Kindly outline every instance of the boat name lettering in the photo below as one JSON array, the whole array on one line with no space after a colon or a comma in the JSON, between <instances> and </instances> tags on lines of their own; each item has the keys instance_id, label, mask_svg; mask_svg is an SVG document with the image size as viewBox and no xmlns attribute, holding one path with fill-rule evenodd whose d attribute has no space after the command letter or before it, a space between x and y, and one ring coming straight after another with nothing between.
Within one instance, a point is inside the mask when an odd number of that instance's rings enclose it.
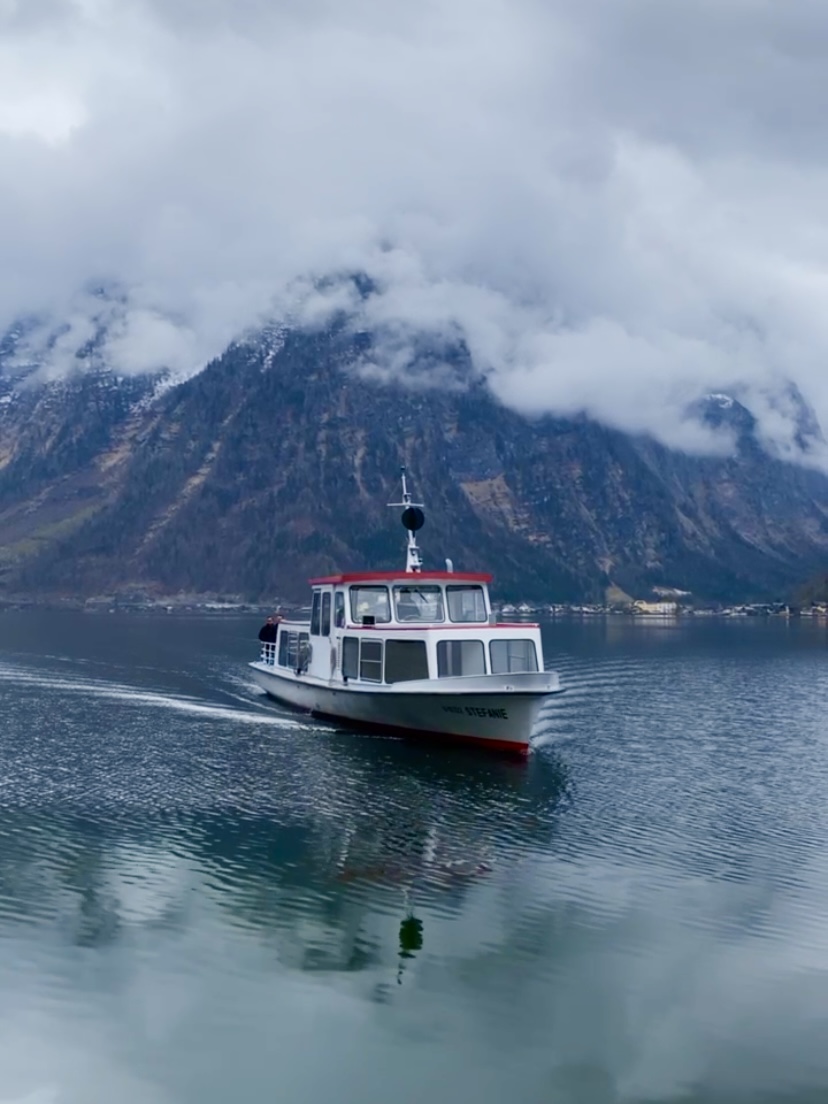
<instances>
[{"instance_id":1,"label":"boat name lettering","mask_svg":"<svg viewBox=\"0 0 828 1104\"><path fill-rule=\"evenodd\" d=\"M508 713L506 709L502 708L493 708L465 706L465 715L483 718L508 719ZM442 706L443 712L462 715L463 711L460 706Z\"/></svg>"}]
</instances>

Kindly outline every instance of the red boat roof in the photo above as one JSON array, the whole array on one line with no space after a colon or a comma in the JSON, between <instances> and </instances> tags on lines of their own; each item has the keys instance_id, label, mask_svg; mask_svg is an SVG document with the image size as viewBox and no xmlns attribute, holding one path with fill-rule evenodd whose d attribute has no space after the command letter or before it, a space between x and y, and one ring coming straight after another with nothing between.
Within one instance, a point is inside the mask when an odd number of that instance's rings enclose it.
<instances>
[{"instance_id":1,"label":"red boat roof","mask_svg":"<svg viewBox=\"0 0 828 1104\"><path fill-rule=\"evenodd\" d=\"M485 573L434 571L407 572L403 570L394 572L365 572L347 573L310 579L310 585L332 585L358 583L375 583L397 581L402 583L420 581L446 581L450 582L487 584L492 581L492 575Z\"/></svg>"}]
</instances>

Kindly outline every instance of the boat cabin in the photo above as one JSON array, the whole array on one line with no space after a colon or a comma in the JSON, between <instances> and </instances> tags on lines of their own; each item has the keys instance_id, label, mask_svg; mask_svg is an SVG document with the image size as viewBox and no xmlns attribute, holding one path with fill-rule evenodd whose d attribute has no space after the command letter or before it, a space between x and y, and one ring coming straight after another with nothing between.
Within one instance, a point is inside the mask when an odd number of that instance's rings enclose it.
<instances>
[{"instance_id":1,"label":"boat cabin","mask_svg":"<svg viewBox=\"0 0 828 1104\"><path fill-rule=\"evenodd\" d=\"M538 671L541 652L539 626L530 624L498 624L492 611L488 588L492 576L485 574L423 571L343 574L310 580L313 591L310 619L306 622L281 622L276 645L264 646L262 660L269 665L326 682L392 684L413 680Z\"/></svg>"}]
</instances>

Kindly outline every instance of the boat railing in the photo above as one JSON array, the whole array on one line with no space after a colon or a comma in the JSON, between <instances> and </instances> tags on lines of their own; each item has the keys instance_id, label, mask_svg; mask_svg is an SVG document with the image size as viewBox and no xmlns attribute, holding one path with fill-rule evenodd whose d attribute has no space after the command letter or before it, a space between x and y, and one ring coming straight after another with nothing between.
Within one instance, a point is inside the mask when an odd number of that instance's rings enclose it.
<instances>
[{"instance_id":1,"label":"boat railing","mask_svg":"<svg viewBox=\"0 0 828 1104\"><path fill-rule=\"evenodd\" d=\"M262 644L261 655L261 661L266 664L272 666L276 665L277 648L275 643L267 642Z\"/></svg>"}]
</instances>

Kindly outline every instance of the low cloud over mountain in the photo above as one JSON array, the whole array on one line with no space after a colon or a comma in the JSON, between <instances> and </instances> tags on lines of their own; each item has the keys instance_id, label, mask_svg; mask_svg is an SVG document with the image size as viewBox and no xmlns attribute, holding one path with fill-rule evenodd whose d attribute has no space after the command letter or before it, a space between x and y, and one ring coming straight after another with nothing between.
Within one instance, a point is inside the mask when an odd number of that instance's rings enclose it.
<instances>
[{"instance_id":1,"label":"low cloud over mountain","mask_svg":"<svg viewBox=\"0 0 828 1104\"><path fill-rule=\"evenodd\" d=\"M325 318L344 301L375 336L376 372L406 376L420 335L465 347L499 399L523 412L586 413L610 425L692 450L728 449L731 437L687 412L707 392L733 393L753 413L761 440L784 457L801 455L801 411L790 387L828 424L826 292L826 153L828 18L817 0L703 0L688 6L653 0L435 0L414 6L394 0L267 0L0 0L0 331L29 316L63 324L60 340L45 341L36 324L26 338L45 374L63 374L91 340L116 371L194 373L245 329L271 317ZM353 271L369 276L373 293L355 297L350 281L319 282ZM116 305L102 328L100 286ZM810 449L808 463L825 463L820 450Z\"/></svg>"}]
</instances>

